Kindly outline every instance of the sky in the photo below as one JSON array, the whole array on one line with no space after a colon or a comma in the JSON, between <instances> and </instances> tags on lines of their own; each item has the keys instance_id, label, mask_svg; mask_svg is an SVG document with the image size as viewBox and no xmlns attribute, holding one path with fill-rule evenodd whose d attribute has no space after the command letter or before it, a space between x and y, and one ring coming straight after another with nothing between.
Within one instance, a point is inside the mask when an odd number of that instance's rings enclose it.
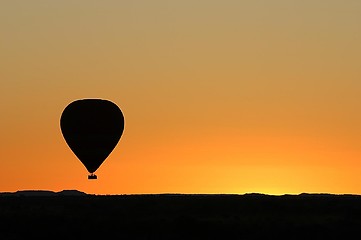
<instances>
[{"instance_id":1,"label":"sky","mask_svg":"<svg viewBox=\"0 0 361 240\"><path fill-rule=\"evenodd\" d=\"M242 193L288 194L308 193L361 194L361 0L251 0L184 0L180 1L158 0L117 1L71 0L13 0L0 3L0 192L35 189L58 191L65 189L74 189L94 194L203 193ZM100 98L114 101L121 109L125 118L125 130L117 146L96 172L98 180L87 180L88 172L67 145L60 130L60 116L65 107L75 99Z\"/></svg>"}]
</instances>

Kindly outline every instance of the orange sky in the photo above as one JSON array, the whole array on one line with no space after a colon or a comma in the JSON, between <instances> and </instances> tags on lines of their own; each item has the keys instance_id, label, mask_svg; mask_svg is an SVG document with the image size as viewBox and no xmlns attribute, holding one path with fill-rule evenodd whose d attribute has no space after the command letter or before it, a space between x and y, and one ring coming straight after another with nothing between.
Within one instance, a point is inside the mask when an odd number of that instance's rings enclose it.
<instances>
[{"instance_id":1,"label":"orange sky","mask_svg":"<svg viewBox=\"0 0 361 240\"><path fill-rule=\"evenodd\" d=\"M301 1L278 0L240 1L168 1L164 0L116 1L27 1L15 0L0 3L0 112L0 191L14 191L26 189L43 189L57 191L65 189L76 189L89 193L106 194L157 193L240 193L255 192L276 194L310 192L353 193L361 194L361 44L361 2L357 0ZM123 110L126 123L124 133L118 145L97 172L98 180L89 182L86 169L69 149L61 134L59 122L62 111L71 101L82 98L102 98L111 100Z\"/></svg>"}]
</instances>

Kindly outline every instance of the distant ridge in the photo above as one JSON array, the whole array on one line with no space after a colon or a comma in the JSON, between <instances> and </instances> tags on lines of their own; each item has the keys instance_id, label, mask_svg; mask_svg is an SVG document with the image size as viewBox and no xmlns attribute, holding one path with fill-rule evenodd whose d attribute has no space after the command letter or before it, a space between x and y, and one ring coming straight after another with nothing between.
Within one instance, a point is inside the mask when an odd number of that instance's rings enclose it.
<instances>
[{"instance_id":1,"label":"distant ridge","mask_svg":"<svg viewBox=\"0 0 361 240\"><path fill-rule=\"evenodd\" d=\"M41 196L45 197L56 196L85 196L89 195L85 193L77 190L64 190L57 192L46 190L18 190L20 191L12 192L2 192L1 191L0 196L32 196L36 197Z\"/></svg>"},{"instance_id":2,"label":"distant ridge","mask_svg":"<svg viewBox=\"0 0 361 240\"><path fill-rule=\"evenodd\" d=\"M58 192L47 190L21 190L14 192L0 192L0 197L5 196L31 196L38 197L45 196L43 197L60 196L91 196L89 195L98 196L140 196L147 197L145 196L153 197L159 196L170 197L223 197L234 197L257 198L295 198L318 198L341 197L361 197L361 195L355 194L343 194L321 193L309 193L291 194L275 195L260 193L255 193L233 194L204 194L174 193L165 193L143 194L116 194L112 195L108 194L103 195L99 194L88 194L84 192L77 190L63 190Z\"/></svg>"},{"instance_id":3,"label":"distant ridge","mask_svg":"<svg viewBox=\"0 0 361 240\"><path fill-rule=\"evenodd\" d=\"M66 196L84 196L88 195L88 194L81 191L75 190L63 190L61 191L56 193L57 195Z\"/></svg>"}]
</instances>

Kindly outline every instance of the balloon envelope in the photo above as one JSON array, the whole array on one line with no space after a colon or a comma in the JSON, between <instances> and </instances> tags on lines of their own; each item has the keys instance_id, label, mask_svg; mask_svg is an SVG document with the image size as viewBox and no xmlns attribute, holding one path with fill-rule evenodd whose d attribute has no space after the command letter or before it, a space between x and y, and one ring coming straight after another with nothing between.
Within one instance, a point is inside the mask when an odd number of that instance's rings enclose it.
<instances>
[{"instance_id":1,"label":"balloon envelope","mask_svg":"<svg viewBox=\"0 0 361 240\"><path fill-rule=\"evenodd\" d=\"M60 123L61 130L64 138L70 148L87 169L89 173L93 174L100 166L116 146L120 139L124 129L124 119L123 114L119 107L111 101L99 99L81 99L70 103L64 110L61 116Z\"/></svg>"}]
</instances>

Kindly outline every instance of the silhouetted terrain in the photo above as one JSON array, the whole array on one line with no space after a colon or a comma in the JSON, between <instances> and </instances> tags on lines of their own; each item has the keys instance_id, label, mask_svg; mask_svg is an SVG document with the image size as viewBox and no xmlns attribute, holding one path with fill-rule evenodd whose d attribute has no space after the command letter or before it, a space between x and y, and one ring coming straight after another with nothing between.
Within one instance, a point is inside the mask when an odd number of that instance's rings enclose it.
<instances>
[{"instance_id":1,"label":"silhouetted terrain","mask_svg":"<svg viewBox=\"0 0 361 240\"><path fill-rule=\"evenodd\" d=\"M38 196L36 197L43 196L41 197L48 196L46 197L55 196L86 196L87 194L83 192L76 190L64 190L59 192L55 192L46 190L21 190L23 191L11 192L0 192L0 197L5 196Z\"/></svg>"},{"instance_id":2,"label":"silhouetted terrain","mask_svg":"<svg viewBox=\"0 0 361 240\"><path fill-rule=\"evenodd\" d=\"M309 194L274 196L258 194L232 195L184 195L172 194L150 195L88 195L78 191L70 190L57 193L46 191L23 191L15 193L0 193L0 239L111 239L285 239L349 239L353 236L358 236L361 229L361 196L351 195Z\"/></svg>"}]
</instances>

